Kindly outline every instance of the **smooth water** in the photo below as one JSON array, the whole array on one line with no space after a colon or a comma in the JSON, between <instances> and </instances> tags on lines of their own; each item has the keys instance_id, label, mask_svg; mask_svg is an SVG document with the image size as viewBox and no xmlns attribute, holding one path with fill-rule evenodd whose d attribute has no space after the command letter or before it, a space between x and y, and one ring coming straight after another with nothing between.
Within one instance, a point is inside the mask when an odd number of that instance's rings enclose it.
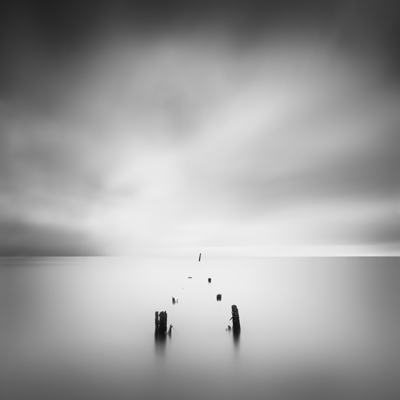
<instances>
[{"instance_id":1,"label":"smooth water","mask_svg":"<svg viewBox=\"0 0 400 400\"><path fill-rule=\"evenodd\" d=\"M0 258L0 399L154 399L162 397L169 399L400 399L400 342L399 293L400 274L398 258L209 258L204 254L200 263L195 255L190 258ZM172 334L163 340L154 336L155 311L168 311L168 324L173 324ZM232 304L238 305L242 330L236 339L229 330ZM220 292L223 301L215 301ZM179 300L172 305L172 297Z\"/></svg>"}]
</instances>

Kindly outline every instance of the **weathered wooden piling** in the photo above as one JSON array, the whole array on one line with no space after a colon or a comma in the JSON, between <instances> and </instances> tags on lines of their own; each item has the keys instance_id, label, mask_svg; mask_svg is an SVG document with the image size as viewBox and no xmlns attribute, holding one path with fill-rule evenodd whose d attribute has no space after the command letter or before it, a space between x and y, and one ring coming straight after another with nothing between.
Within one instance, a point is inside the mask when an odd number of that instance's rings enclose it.
<instances>
[{"instance_id":1,"label":"weathered wooden piling","mask_svg":"<svg viewBox=\"0 0 400 400\"><path fill-rule=\"evenodd\" d=\"M211 278L208 278L208 282L211 283Z\"/></svg>"},{"instance_id":2,"label":"weathered wooden piling","mask_svg":"<svg viewBox=\"0 0 400 400\"><path fill-rule=\"evenodd\" d=\"M160 313L156 312L155 313L155 333L158 334L166 334L167 330L167 315L166 311L161 311Z\"/></svg>"},{"instance_id":3,"label":"weathered wooden piling","mask_svg":"<svg viewBox=\"0 0 400 400\"><path fill-rule=\"evenodd\" d=\"M175 298L173 296L172 298L172 304L175 304L176 302Z\"/></svg>"},{"instance_id":4,"label":"weathered wooden piling","mask_svg":"<svg viewBox=\"0 0 400 400\"><path fill-rule=\"evenodd\" d=\"M222 295L221 294L217 294L217 298L216 296L217 301L221 301L222 297Z\"/></svg>"},{"instance_id":5,"label":"weathered wooden piling","mask_svg":"<svg viewBox=\"0 0 400 400\"><path fill-rule=\"evenodd\" d=\"M162 311L164 312L160 312L160 320L159 329L161 333L165 333L167 330L167 315L166 311Z\"/></svg>"},{"instance_id":6,"label":"weathered wooden piling","mask_svg":"<svg viewBox=\"0 0 400 400\"><path fill-rule=\"evenodd\" d=\"M155 315L155 333L158 333L159 331L159 314L156 310Z\"/></svg>"},{"instance_id":7,"label":"weathered wooden piling","mask_svg":"<svg viewBox=\"0 0 400 400\"><path fill-rule=\"evenodd\" d=\"M233 305L231 306L232 310L232 315L233 331L239 333L241 328L238 309L236 305Z\"/></svg>"}]
</instances>

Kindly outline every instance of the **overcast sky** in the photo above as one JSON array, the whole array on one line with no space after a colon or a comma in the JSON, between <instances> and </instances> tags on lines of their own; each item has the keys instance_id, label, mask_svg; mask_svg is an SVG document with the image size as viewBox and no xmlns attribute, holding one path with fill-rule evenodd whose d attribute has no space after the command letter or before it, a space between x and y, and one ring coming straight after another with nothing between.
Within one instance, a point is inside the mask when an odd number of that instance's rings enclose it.
<instances>
[{"instance_id":1,"label":"overcast sky","mask_svg":"<svg viewBox=\"0 0 400 400\"><path fill-rule=\"evenodd\" d=\"M400 254L400 96L399 7L395 1L262 1L224 2L151 1L146 2L102 1L19 1L0 6L0 255L117 255L156 251L211 251L255 253L320 254Z\"/></svg>"}]
</instances>

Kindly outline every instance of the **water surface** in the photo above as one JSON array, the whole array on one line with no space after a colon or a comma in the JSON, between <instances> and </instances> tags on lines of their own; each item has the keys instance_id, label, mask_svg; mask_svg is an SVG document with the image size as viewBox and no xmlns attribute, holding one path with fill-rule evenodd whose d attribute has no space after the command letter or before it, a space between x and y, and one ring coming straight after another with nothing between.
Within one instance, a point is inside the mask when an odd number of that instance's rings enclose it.
<instances>
[{"instance_id":1,"label":"water surface","mask_svg":"<svg viewBox=\"0 0 400 400\"><path fill-rule=\"evenodd\" d=\"M398 399L400 394L398 375L400 368L400 324L398 308L400 304L398 258L209 258L204 253L200 263L196 254L191 258L2 258L0 272L0 397L8 400L47 399L152 399L164 396L169 399ZM168 311L168 324L173 324L172 335L160 340L154 336L154 311ZM230 323L232 304L238 305L242 328L240 336L235 338L227 328ZM223 301L215 301L220 292ZM179 300L172 305L172 297Z\"/></svg>"}]
</instances>

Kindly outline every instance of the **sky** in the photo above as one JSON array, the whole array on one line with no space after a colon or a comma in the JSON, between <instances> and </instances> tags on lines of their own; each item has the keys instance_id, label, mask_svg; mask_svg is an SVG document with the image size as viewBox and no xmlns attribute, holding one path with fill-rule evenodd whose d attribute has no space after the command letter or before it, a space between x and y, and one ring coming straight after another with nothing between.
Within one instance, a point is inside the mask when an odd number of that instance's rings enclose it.
<instances>
[{"instance_id":1,"label":"sky","mask_svg":"<svg viewBox=\"0 0 400 400\"><path fill-rule=\"evenodd\" d=\"M0 5L0 225L0 256L50 256L196 253L254 255L400 255L400 53L397 39L400 35L400 16L398 2L386 0L372 1L211 1L75 1L61 2L24 0Z\"/></svg>"}]
</instances>

